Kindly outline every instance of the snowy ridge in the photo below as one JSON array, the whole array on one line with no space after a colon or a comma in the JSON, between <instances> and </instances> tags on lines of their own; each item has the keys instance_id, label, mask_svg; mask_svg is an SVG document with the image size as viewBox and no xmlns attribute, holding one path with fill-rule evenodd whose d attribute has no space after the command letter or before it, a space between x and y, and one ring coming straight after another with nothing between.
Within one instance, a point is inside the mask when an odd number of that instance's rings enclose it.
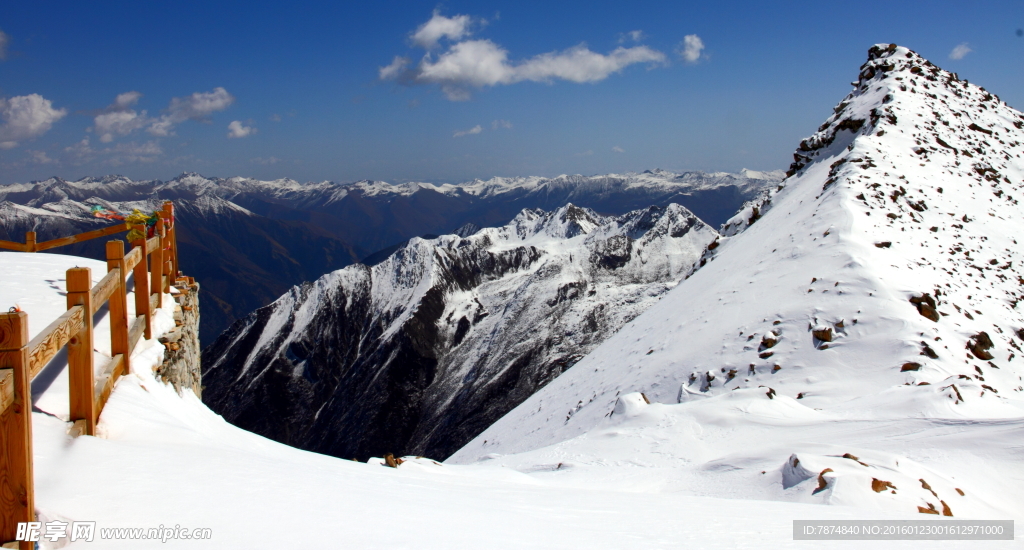
<instances>
[{"instance_id":1,"label":"snowy ridge","mask_svg":"<svg viewBox=\"0 0 1024 550\"><path fill-rule=\"evenodd\" d=\"M415 239L375 266L353 265L296 288L229 330L207 350L205 401L230 420L291 444L340 456L383 454L388 443L401 452L445 456L575 362L606 337L654 303L690 271L717 233L681 206L653 207L621 216L604 216L570 204L552 212L526 209L505 227L481 229L465 236L448 235L433 239ZM354 396L382 406L386 403L395 411L370 413ZM279 402L290 411L282 415L264 407L267 401ZM360 414L362 426L349 419ZM387 436L375 434L389 425ZM299 394L306 403L296 408Z\"/></svg>"},{"instance_id":2,"label":"snowy ridge","mask_svg":"<svg viewBox=\"0 0 1024 550\"><path fill-rule=\"evenodd\" d=\"M784 171L756 171L744 169L738 174L719 172L708 173L696 171L677 173L657 169L639 173L611 174L595 176L563 175L554 178L534 177L499 177L456 184L435 184L422 182L392 183L369 180L340 183L329 181L301 183L290 179L263 181L245 177L209 178L189 172L167 181L155 180L132 180L123 176L86 177L76 181L68 181L58 177L40 181L0 186L0 199L36 206L65 199L83 200L94 197L110 200L124 200L181 195L193 196L214 195L230 200L241 194L253 194L264 198L292 202L299 206L315 204L327 205L341 200L354 191L368 197L408 196L425 189L452 196L471 195L480 198L490 198L510 193L531 193L557 189L571 189L580 194L627 189L687 192L713 189L725 186L735 186L743 193L751 193L763 186L783 180Z\"/></svg>"},{"instance_id":3,"label":"snowy ridge","mask_svg":"<svg viewBox=\"0 0 1024 550\"><path fill-rule=\"evenodd\" d=\"M487 458L523 470L569 460L579 480L595 481L606 465L630 460L657 473L648 479L653 486L699 494L861 506L874 509L980 517L1024 515L1024 479L1016 465L1020 455L1006 440L1024 435L1024 363L1020 281L1024 257L1018 199L1024 192L1024 116L981 88L962 81L902 46L873 46L855 87L816 134L800 143L789 178L728 222L717 247L705 254L706 265L576 365L485 431L449 460L459 464Z\"/></svg>"}]
</instances>

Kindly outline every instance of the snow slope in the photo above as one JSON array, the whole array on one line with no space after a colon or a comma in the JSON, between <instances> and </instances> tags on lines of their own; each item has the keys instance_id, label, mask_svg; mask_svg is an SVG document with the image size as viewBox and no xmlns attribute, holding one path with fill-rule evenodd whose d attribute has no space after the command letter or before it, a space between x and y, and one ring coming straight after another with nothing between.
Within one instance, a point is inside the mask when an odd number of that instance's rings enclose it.
<instances>
[{"instance_id":1,"label":"snow slope","mask_svg":"<svg viewBox=\"0 0 1024 550\"><path fill-rule=\"evenodd\" d=\"M494 465L450 466L413 458L396 469L383 467L379 458L360 464L294 449L231 426L204 406L190 391L178 396L172 387L155 379L140 355L133 357L133 371L118 382L99 420L99 437L68 437L66 420L43 409L33 413L34 459L37 510L40 521L96 521L96 541L41 541L40 548L189 548L252 549L300 546L304 548L541 549L587 548L616 549L641 545L647 548L820 548L822 543L792 541L792 519L874 519L880 514L845 507L828 508L797 503L767 505L757 500L729 500L647 490L634 479L609 480L602 488L563 487L560 478L567 470L540 471L526 474ZM37 331L65 309L59 278L73 264L101 269L100 262L60 255L1 253L4 285L0 285L0 307L16 302L29 312L32 331ZM155 528L160 527L211 528L210 540L101 540L104 528ZM876 548L908 548L907 542L873 542ZM56 385L41 392L37 403L53 399ZM948 542L938 548L972 548L970 542ZM987 543L992 548L1007 548L1012 542ZM905 514L883 514L888 518L910 518ZM616 471L637 471L628 465Z\"/></svg>"},{"instance_id":2,"label":"snow slope","mask_svg":"<svg viewBox=\"0 0 1024 550\"><path fill-rule=\"evenodd\" d=\"M557 463L570 466L577 483L599 483L623 474L628 464L645 488L705 495L849 505L891 512L944 511L966 517L1024 517L1024 449L1019 444L1024 433L1021 290L1024 255L1018 199L1024 192L1024 116L981 88L960 80L903 47L873 46L855 87L817 133L800 144L790 178L729 221L719 246L706 254L707 265L545 388L489 428L448 461L458 464L490 459L522 471Z\"/></svg>"}]
</instances>

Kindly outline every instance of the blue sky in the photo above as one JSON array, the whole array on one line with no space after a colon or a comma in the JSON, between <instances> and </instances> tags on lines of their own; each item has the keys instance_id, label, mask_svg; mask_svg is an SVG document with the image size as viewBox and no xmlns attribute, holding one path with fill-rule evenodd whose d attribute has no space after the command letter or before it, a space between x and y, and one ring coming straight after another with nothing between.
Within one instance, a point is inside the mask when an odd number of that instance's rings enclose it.
<instances>
[{"instance_id":1,"label":"blue sky","mask_svg":"<svg viewBox=\"0 0 1024 550\"><path fill-rule=\"evenodd\" d=\"M675 170L785 169L799 140L813 132L848 91L872 43L896 42L994 92L1016 109L1024 108L1024 7L1020 2L771 2L365 2L178 2L174 3L37 1L6 4L0 27L0 183L24 182L56 175L69 179L118 173L132 177L168 179L186 170L216 176L348 181L360 180L456 182L494 176L591 174L660 168Z\"/></svg>"}]
</instances>

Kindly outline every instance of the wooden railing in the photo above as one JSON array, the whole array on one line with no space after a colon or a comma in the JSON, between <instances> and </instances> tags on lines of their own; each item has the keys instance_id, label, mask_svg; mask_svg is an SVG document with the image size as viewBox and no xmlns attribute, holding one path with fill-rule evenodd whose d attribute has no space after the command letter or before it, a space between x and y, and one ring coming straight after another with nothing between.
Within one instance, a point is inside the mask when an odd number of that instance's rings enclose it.
<instances>
[{"instance_id":1,"label":"wooden railing","mask_svg":"<svg viewBox=\"0 0 1024 550\"><path fill-rule=\"evenodd\" d=\"M165 202L154 230L154 236L147 239L145 226L135 226L144 238L132 241L133 249L125 255L123 240L106 242L107 274L94 286L90 268L73 268L66 271L67 311L29 342L28 313L21 311L0 314L0 541L6 549L15 538L18 523L34 521L35 512L33 478L31 422L31 381L62 348L67 347L71 435L95 435L96 424L117 379L130 371L130 357L141 337L152 338L152 316L155 309L163 307L163 297L178 278L177 250L172 202ZM38 243L33 232L27 233L25 243L0 242L0 248L33 252L84 241L133 229L127 224L117 224L103 229ZM112 357L97 375L94 363L93 316L104 304L108 305ZM127 276L133 273L136 317L129 319L127 297ZM24 550L32 549L32 542L21 542L19 547Z\"/></svg>"}]
</instances>

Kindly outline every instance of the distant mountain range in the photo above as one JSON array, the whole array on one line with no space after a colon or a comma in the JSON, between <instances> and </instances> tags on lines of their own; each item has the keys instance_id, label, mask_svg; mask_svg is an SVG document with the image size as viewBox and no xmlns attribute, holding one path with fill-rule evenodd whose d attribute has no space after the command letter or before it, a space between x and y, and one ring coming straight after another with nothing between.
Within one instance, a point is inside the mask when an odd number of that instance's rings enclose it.
<instances>
[{"instance_id":1,"label":"distant mountain range","mask_svg":"<svg viewBox=\"0 0 1024 550\"><path fill-rule=\"evenodd\" d=\"M417 183L393 185L380 181L299 183L293 180L260 181L246 178L207 178L190 172L168 181L153 180L135 181L118 175L69 181L57 178L23 184L0 186L0 239L23 241L25 230L36 230L41 240L105 226L110 222L88 217L89 205L102 204L116 209L153 208L162 200L175 200L180 213L181 267L204 285L202 342L210 343L233 322L285 293L290 287L366 258L374 264L415 236L448 234L470 223L480 227L504 225L524 209L554 210L570 202L604 214L619 215L640 208L680 203L713 227L723 222L745 202L784 178L782 171L760 172L745 170L739 174L692 172L679 174L658 170L620 175L499 178L456 185ZM102 257L102 242L57 249L53 252Z\"/></svg>"}]
</instances>

